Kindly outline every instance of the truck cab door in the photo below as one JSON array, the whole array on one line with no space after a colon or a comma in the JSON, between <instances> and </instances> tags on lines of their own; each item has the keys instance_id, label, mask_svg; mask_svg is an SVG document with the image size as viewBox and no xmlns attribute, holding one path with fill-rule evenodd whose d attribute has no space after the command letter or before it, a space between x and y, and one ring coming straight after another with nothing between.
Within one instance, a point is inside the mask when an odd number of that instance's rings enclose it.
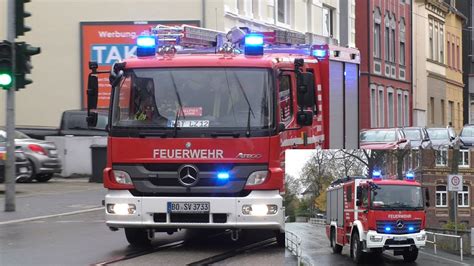
<instances>
[{"instance_id":1,"label":"truck cab door","mask_svg":"<svg viewBox=\"0 0 474 266\"><path fill-rule=\"evenodd\" d=\"M357 187L357 194L356 205L357 207L355 211L355 220L359 220L364 226L364 231L367 230L368 219L369 199L369 190L367 186L364 185L362 186Z\"/></svg>"}]
</instances>

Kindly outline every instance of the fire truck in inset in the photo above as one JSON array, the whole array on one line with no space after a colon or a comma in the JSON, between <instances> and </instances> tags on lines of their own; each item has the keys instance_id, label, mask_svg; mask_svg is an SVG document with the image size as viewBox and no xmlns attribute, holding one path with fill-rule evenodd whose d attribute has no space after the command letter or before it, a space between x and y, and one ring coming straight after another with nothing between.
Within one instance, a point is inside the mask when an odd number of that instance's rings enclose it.
<instances>
[{"instance_id":1,"label":"fire truck in inset","mask_svg":"<svg viewBox=\"0 0 474 266\"><path fill-rule=\"evenodd\" d=\"M393 250L394 255L402 255L406 262L411 262L417 259L419 247L424 247L426 242L425 221L425 205L428 206L428 195L419 183L415 181L412 173L408 173L406 180L382 179L379 171L375 171L371 180L361 177L348 177L336 180L331 184L327 191L327 203L326 232L334 253L341 253L343 246L348 245L350 249L350 255L357 264L369 253L379 255L385 250Z\"/></svg>"},{"instance_id":2,"label":"fire truck in inset","mask_svg":"<svg viewBox=\"0 0 474 266\"><path fill-rule=\"evenodd\" d=\"M104 172L104 185L108 190L105 200L107 226L114 230L124 227L127 240L133 245L148 245L156 232L172 233L185 228L214 228L229 229L233 239L237 239L241 230L248 229L274 230L279 243L284 243L284 209L282 199L284 191L284 150L293 148L311 149L333 145L358 147L358 76L359 52L355 49L324 45L316 46L305 44L305 35L284 31L256 33L244 28L235 28L227 33L184 25L174 27L156 26L149 35L137 37L137 56L114 64L109 76L112 87L108 126L107 166ZM88 123L93 126L97 121L98 74L97 65L91 61L88 88Z\"/></svg>"}]
</instances>

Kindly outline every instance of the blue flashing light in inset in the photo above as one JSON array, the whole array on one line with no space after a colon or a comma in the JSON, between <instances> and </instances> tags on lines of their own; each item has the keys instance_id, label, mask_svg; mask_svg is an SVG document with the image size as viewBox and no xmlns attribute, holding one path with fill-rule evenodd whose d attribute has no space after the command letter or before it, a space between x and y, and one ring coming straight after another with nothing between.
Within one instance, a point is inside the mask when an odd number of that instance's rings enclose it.
<instances>
[{"instance_id":1,"label":"blue flashing light in inset","mask_svg":"<svg viewBox=\"0 0 474 266\"><path fill-rule=\"evenodd\" d=\"M379 170L374 170L372 174L372 178L375 179L381 179L381 171Z\"/></svg>"},{"instance_id":2,"label":"blue flashing light in inset","mask_svg":"<svg viewBox=\"0 0 474 266\"><path fill-rule=\"evenodd\" d=\"M409 226L408 229L409 232L413 232L414 231L414 227L413 226Z\"/></svg>"},{"instance_id":3,"label":"blue flashing light in inset","mask_svg":"<svg viewBox=\"0 0 474 266\"><path fill-rule=\"evenodd\" d=\"M318 58L322 58L326 57L326 50L325 50L315 49L317 50L313 50L312 55Z\"/></svg>"},{"instance_id":4,"label":"blue flashing light in inset","mask_svg":"<svg viewBox=\"0 0 474 266\"><path fill-rule=\"evenodd\" d=\"M245 36L245 41L244 39L245 47L244 51L245 55L263 55L264 41L264 37L262 34L250 33Z\"/></svg>"},{"instance_id":5,"label":"blue flashing light in inset","mask_svg":"<svg viewBox=\"0 0 474 266\"><path fill-rule=\"evenodd\" d=\"M220 172L217 174L217 178L220 180L225 180L229 179L230 176L229 173L225 172Z\"/></svg>"},{"instance_id":6,"label":"blue flashing light in inset","mask_svg":"<svg viewBox=\"0 0 474 266\"><path fill-rule=\"evenodd\" d=\"M390 232L391 230L392 229L388 226L385 227L385 232Z\"/></svg>"},{"instance_id":7,"label":"blue flashing light in inset","mask_svg":"<svg viewBox=\"0 0 474 266\"><path fill-rule=\"evenodd\" d=\"M413 172L409 171L411 172L407 172L406 175L406 179L409 180L414 180L415 176Z\"/></svg>"},{"instance_id":8,"label":"blue flashing light in inset","mask_svg":"<svg viewBox=\"0 0 474 266\"><path fill-rule=\"evenodd\" d=\"M137 55L138 57L147 56L152 56L156 54L156 38L153 36L140 36L138 37L137 38Z\"/></svg>"}]
</instances>

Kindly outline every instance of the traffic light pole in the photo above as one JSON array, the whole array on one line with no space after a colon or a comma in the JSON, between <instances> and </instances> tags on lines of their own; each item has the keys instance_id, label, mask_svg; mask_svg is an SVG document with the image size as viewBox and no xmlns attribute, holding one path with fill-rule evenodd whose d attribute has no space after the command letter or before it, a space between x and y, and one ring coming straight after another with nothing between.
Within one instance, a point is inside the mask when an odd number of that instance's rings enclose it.
<instances>
[{"instance_id":1,"label":"traffic light pole","mask_svg":"<svg viewBox=\"0 0 474 266\"><path fill-rule=\"evenodd\" d=\"M16 207L15 202L15 185L16 179L15 170L15 141L14 137L15 125L15 94L16 82L14 77L12 85L10 89L6 90L7 95L6 100L6 115L7 151L7 155L5 169L5 212L14 212ZM7 0L7 40L14 44L15 41L15 0ZM13 49L13 71L15 68L15 49Z\"/></svg>"}]
</instances>

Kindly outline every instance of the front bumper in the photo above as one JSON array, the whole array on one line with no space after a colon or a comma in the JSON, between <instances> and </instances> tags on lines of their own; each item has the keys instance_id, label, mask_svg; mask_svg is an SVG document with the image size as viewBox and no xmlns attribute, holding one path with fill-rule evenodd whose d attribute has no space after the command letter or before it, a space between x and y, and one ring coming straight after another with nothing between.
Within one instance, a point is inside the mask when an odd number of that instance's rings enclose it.
<instances>
[{"instance_id":1,"label":"front bumper","mask_svg":"<svg viewBox=\"0 0 474 266\"><path fill-rule=\"evenodd\" d=\"M424 247L426 243L426 234L425 230L421 230L419 233L407 234L396 235L390 234L380 234L375 231L369 230L366 236L366 248L370 249L375 248L393 249L404 248L408 248L414 246L418 247L416 248ZM381 240L379 241L374 241L374 239Z\"/></svg>"},{"instance_id":2,"label":"front bumper","mask_svg":"<svg viewBox=\"0 0 474 266\"><path fill-rule=\"evenodd\" d=\"M105 198L105 205L119 203L134 204L136 208L135 214L120 215L108 213L106 208L105 218L107 226L119 228L131 227L144 228L211 228L234 229L268 229L284 231L284 210L282 204L283 200L278 190L266 191L252 191L247 197L135 197L127 190L109 190ZM170 221L170 215L167 211L167 202L210 202L210 217L209 222L204 223L184 222L179 223ZM260 216L244 215L242 212L242 206L249 204L270 204L279 206L276 214ZM213 214L226 214L227 218L225 223L219 222L214 223L212 218ZM162 222L155 222L154 217L155 213L166 213L166 221Z\"/></svg>"}]
</instances>

